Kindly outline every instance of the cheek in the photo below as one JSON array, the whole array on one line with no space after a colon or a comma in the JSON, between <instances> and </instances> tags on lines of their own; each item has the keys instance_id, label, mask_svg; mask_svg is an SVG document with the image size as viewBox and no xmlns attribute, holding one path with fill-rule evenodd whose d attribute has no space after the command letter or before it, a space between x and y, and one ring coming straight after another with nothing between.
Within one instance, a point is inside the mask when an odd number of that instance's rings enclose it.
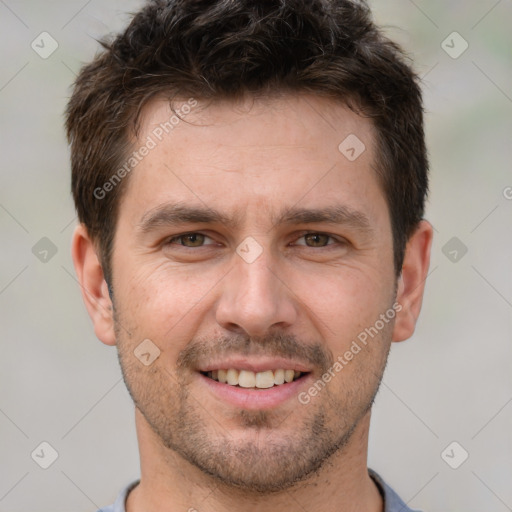
<instances>
[{"instance_id":1,"label":"cheek","mask_svg":"<svg viewBox=\"0 0 512 512\"><path fill-rule=\"evenodd\" d=\"M132 328L133 343L143 339L148 338L155 342L162 350L169 349L174 353L182 349L190 339L197 324L195 319L207 300L208 292L215 282L210 283L210 279L202 278L197 272L193 275L183 270L170 269L168 264L153 266L144 265L133 262L130 266L133 271L126 267L121 269L119 275L131 276L120 283L116 290L116 307Z\"/></svg>"},{"instance_id":2,"label":"cheek","mask_svg":"<svg viewBox=\"0 0 512 512\"><path fill-rule=\"evenodd\" d=\"M329 348L334 352L345 351L347 344L366 328L372 326L379 317L383 313L390 307L391 293L391 285L383 282L381 275L377 270L349 268L330 269L325 275L310 276L301 279L300 290L300 296L306 306L305 311L311 310L315 315L310 315L320 332L324 335L324 339L331 340Z\"/></svg>"}]
</instances>

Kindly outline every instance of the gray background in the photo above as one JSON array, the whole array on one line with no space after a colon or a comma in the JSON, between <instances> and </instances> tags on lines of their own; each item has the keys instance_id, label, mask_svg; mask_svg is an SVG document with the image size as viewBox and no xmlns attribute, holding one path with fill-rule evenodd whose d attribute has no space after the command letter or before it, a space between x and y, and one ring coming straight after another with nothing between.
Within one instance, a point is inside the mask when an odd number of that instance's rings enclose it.
<instances>
[{"instance_id":1,"label":"gray background","mask_svg":"<svg viewBox=\"0 0 512 512\"><path fill-rule=\"evenodd\" d=\"M436 228L430 273L422 313L413 339L395 346L376 402L371 430L369 465L382 474L410 506L428 511L512 511L512 343L512 235L512 148L511 0L459 1L394 0L372 3L376 20L408 50L425 82L426 121L431 160L431 193L426 216ZM69 154L62 127L64 110L76 72L99 48L94 38L122 28L141 1L57 0L47 2L0 0L0 39L2 62L0 73L1 150L0 181L0 335L0 512L86 512L112 502L120 489L138 476L138 457L131 401L123 385L114 348L106 347L96 340L82 301L69 254L70 239L76 220L70 194ZM45 59L30 47L45 30L59 43L56 51ZM44 470L31 458L49 461L50 451L35 450L45 440L59 453L56 462ZM452 32L457 31L470 47L455 59L465 43ZM464 449L470 456L458 469L451 469L463 459ZM459 444L444 451L454 440Z\"/></svg>"}]
</instances>

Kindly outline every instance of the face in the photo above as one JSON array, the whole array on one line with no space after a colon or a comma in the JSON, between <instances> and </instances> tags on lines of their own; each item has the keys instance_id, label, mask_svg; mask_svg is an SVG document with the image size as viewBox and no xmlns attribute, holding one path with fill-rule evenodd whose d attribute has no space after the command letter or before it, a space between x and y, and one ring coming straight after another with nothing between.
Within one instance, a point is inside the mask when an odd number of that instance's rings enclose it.
<instances>
[{"instance_id":1,"label":"face","mask_svg":"<svg viewBox=\"0 0 512 512\"><path fill-rule=\"evenodd\" d=\"M368 413L383 373L392 335L396 284L389 212L375 169L374 133L370 123L339 104L310 96L283 97L238 103L220 102L197 106L164 137L157 128L171 118L172 112L164 101L155 101L145 108L139 145L153 139L156 144L132 171L120 207L112 260L116 340L125 381L137 407L163 449L173 451L220 482L259 492L281 490L311 475L332 455L350 444L352 432ZM367 148L354 160L349 146L344 155L337 147L353 133ZM145 343L142 361L134 354L144 339Z\"/></svg>"}]
</instances>

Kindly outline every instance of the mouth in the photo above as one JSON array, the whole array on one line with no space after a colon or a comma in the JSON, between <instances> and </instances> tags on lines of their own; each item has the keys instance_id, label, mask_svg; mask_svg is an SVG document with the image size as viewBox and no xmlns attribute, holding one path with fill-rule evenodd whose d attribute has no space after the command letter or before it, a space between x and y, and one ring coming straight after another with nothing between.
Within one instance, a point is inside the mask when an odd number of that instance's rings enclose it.
<instances>
[{"instance_id":1,"label":"mouth","mask_svg":"<svg viewBox=\"0 0 512 512\"><path fill-rule=\"evenodd\" d=\"M288 358L276 357L254 357L250 358L234 355L225 359L212 360L196 368L199 377L198 384L203 387L214 400L238 409L252 410L277 409L295 399L300 391L309 386L314 379L314 369L308 365Z\"/></svg>"},{"instance_id":2,"label":"mouth","mask_svg":"<svg viewBox=\"0 0 512 512\"><path fill-rule=\"evenodd\" d=\"M301 363L282 358L275 358L249 359L234 357L224 361L213 361L202 367L198 368L199 384L207 390L212 398L237 409L254 410L263 410L276 409L295 399L300 391L309 386L314 379L313 369Z\"/></svg>"},{"instance_id":3,"label":"mouth","mask_svg":"<svg viewBox=\"0 0 512 512\"><path fill-rule=\"evenodd\" d=\"M218 369L207 371L201 371L200 373L211 380L237 388L262 390L282 386L304 378L310 372L305 372L297 370L280 368L273 370L268 370L255 372L251 370L232 368L226 369Z\"/></svg>"}]
</instances>

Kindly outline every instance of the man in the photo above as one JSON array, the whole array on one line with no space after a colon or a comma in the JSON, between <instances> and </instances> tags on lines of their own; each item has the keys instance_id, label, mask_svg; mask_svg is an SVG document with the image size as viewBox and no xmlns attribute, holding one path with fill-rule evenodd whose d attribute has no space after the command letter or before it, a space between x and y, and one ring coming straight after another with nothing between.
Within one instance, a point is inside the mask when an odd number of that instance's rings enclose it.
<instances>
[{"instance_id":1,"label":"man","mask_svg":"<svg viewBox=\"0 0 512 512\"><path fill-rule=\"evenodd\" d=\"M119 512L210 511L410 511L380 476L366 467L370 411L383 374L391 342L410 338L420 311L429 262L433 228L422 218L428 181L420 88L397 46L385 38L373 24L366 4L347 0L161 0L147 3L130 24L78 77L67 110L67 127L71 148L73 193L80 221L72 242L73 260L97 337L106 345L116 345L124 380L134 401L142 478L122 491L115 504L102 510Z\"/></svg>"}]
</instances>

